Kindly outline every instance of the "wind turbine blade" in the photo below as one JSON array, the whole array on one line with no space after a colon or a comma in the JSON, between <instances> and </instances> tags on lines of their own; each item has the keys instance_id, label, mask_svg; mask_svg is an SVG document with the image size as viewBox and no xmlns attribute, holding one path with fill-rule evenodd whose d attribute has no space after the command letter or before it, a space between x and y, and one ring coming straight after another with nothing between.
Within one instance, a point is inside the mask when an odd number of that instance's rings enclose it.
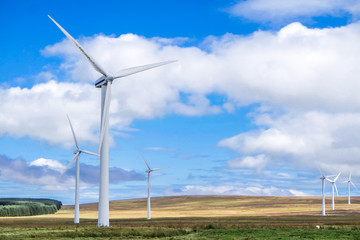
<instances>
[{"instance_id":1,"label":"wind turbine blade","mask_svg":"<svg viewBox=\"0 0 360 240\"><path fill-rule=\"evenodd\" d=\"M115 74L114 79L120 78L123 77L130 75L147 70L164 65L172 63L177 61L167 61L163 62L157 63L145 65L129 68L121 70L117 73Z\"/></svg>"},{"instance_id":2,"label":"wind turbine blade","mask_svg":"<svg viewBox=\"0 0 360 240\"><path fill-rule=\"evenodd\" d=\"M81 150L82 152L88 154L99 157L99 154L94 153L89 151L83 150Z\"/></svg>"},{"instance_id":3,"label":"wind turbine blade","mask_svg":"<svg viewBox=\"0 0 360 240\"><path fill-rule=\"evenodd\" d=\"M80 149L76 138L75 132L74 132L72 124L68 115L67 114L68 121L70 125L73 137L75 143L75 147L76 146L78 150Z\"/></svg>"},{"instance_id":4,"label":"wind turbine blade","mask_svg":"<svg viewBox=\"0 0 360 240\"><path fill-rule=\"evenodd\" d=\"M141 154L140 151L139 153L141 157L145 163L148 169L151 170L148 164L144 158Z\"/></svg>"},{"instance_id":5,"label":"wind turbine blade","mask_svg":"<svg viewBox=\"0 0 360 240\"><path fill-rule=\"evenodd\" d=\"M98 150L98 154L100 157L100 151L102 146L105 133L105 129L107 125L106 125L108 121L107 120L109 114L109 110L111 93L111 82L108 82L106 92L104 106L104 111L102 116L101 129L99 146ZM98 159L97 160L98 162Z\"/></svg>"},{"instance_id":6,"label":"wind turbine blade","mask_svg":"<svg viewBox=\"0 0 360 240\"><path fill-rule=\"evenodd\" d=\"M342 173L340 172L336 177L334 180L335 183L336 181L340 175Z\"/></svg>"},{"instance_id":7,"label":"wind turbine blade","mask_svg":"<svg viewBox=\"0 0 360 240\"><path fill-rule=\"evenodd\" d=\"M335 177L337 175L329 175L324 177L330 178L331 177Z\"/></svg>"},{"instance_id":8,"label":"wind turbine blade","mask_svg":"<svg viewBox=\"0 0 360 240\"><path fill-rule=\"evenodd\" d=\"M58 27L66 36L79 50L85 57L90 63L94 68L96 71L107 77L108 76L102 68L88 55L84 49L69 33L63 28L49 15L48 16Z\"/></svg>"},{"instance_id":9,"label":"wind turbine blade","mask_svg":"<svg viewBox=\"0 0 360 240\"><path fill-rule=\"evenodd\" d=\"M65 169L60 176L60 179L63 175L69 168L72 164L78 157L80 153L81 152L77 152L72 160Z\"/></svg>"},{"instance_id":10,"label":"wind turbine blade","mask_svg":"<svg viewBox=\"0 0 360 240\"><path fill-rule=\"evenodd\" d=\"M358 190L357 186L351 181L350 182L354 187L354 188Z\"/></svg>"},{"instance_id":11,"label":"wind turbine blade","mask_svg":"<svg viewBox=\"0 0 360 240\"><path fill-rule=\"evenodd\" d=\"M325 179L330 182L332 182L332 180L326 177Z\"/></svg>"},{"instance_id":12,"label":"wind turbine blade","mask_svg":"<svg viewBox=\"0 0 360 240\"><path fill-rule=\"evenodd\" d=\"M351 171L349 174L349 181L351 181Z\"/></svg>"},{"instance_id":13,"label":"wind turbine blade","mask_svg":"<svg viewBox=\"0 0 360 240\"><path fill-rule=\"evenodd\" d=\"M152 171L156 171L164 169L167 169L165 168L155 168L153 169L152 170Z\"/></svg>"},{"instance_id":14,"label":"wind turbine blade","mask_svg":"<svg viewBox=\"0 0 360 240\"><path fill-rule=\"evenodd\" d=\"M335 182L334 181L334 186L338 197L338 190Z\"/></svg>"}]
</instances>

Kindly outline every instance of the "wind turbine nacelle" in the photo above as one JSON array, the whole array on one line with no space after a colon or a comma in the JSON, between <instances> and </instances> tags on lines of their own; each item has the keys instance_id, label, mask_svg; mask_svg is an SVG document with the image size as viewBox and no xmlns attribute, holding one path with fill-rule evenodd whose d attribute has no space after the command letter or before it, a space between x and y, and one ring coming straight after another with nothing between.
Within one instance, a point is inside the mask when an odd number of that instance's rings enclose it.
<instances>
[{"instance_id":1,"label":"wind turbine nacelle","mask_svg":"<svg viewBox=\"0 0 360 240\"><path fill-rule=\"evenodd\" d=\"M95 81L95 87L97 88L101 88L101 86L107 83L106 78L106 76L101 76L100 78Z\"/></svg>"}]
</instances>

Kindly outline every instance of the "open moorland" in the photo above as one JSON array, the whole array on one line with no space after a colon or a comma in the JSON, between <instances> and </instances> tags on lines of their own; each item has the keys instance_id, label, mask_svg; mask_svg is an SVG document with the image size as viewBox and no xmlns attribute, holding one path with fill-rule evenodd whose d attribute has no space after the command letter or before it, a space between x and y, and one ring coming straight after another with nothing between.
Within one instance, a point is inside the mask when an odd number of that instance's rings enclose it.
<instances>
[{"instance_id":1,"label":"open moorland","mask_svg":"<svg viewBox=\"0 0 360 240\"><path fill-rule=\"evenodd\" d=\"M73 238L82 239L360 239L360 197L353 197L351 206L347 204L347 198L343 197L336 198L336 210L332 212L330 198L326 200L328 217L321 216L321 197L269 197L247 196L181 196L177 197L161 197L152 199L152 220L146 220L146 199L141 199L114 201L110 202L110 228L97 228L97 204L85 204L80 206L80 225L73 224L73 206L63 206L61 210L52 215L21 217L0 217L0 239L69 239Z\"/></svg>"}]
</instances>

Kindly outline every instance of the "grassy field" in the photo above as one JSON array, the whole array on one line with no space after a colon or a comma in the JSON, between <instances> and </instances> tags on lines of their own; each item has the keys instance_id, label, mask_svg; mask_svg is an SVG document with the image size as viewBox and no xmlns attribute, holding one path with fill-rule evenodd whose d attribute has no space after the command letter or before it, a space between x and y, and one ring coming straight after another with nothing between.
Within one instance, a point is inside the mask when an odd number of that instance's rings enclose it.
<instances>
[{"instance_id":1,"label":"grassy field","mask_svg":"<svg viewBox=\"0 0 360 240\"><path fill-rule=\"evenodd\" d=\"M243 196L183 196L177 197L152 198L152 220L146 220L146 199L141 199L114 201L110 203L110 228L97 228L97 204L85 204L80 206L80 225L73 225L73 206L64 206L60 211L53 215L48 215L28 217L14 217L0 218L0 239L69 239L73 238L82 239L360 239L360 198L352 198L352 204L348 206L346 198L336 198L336 211L330 211L331 205L330 198L326 201L328 217L321 217L321 197L265 197Z\"/></svg>"}]
</instances>

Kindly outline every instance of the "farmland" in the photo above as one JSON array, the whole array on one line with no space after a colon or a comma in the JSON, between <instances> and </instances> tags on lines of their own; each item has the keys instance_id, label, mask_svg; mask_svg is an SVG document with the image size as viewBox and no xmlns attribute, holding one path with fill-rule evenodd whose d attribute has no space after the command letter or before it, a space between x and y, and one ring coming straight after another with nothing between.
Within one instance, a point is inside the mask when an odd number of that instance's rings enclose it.
<instances>
[{"instance_id":1,"label":"farmland","mask_svg":"<svg viewBox=\"0 0 360 240\"><path fill-rule=\"evenodd\" d=\"M96 239L100 238L107 239L284 239L299 238L322 239L360 239L360 198L352 198L352 205L347 205L347 199L343 197L336 198L336 211L330 211L331 203L329 198L326 203L328 216L321 217L321 197L265 197L243 196L181 196L179 197L164 197L152 199L152 221L146 220L146 199L139 199L115 201L110 202L110 228L97 228L97 204L85 204L80 206L80 225L73 225L73 206L64 206L60 211L53 215L22 217L14 217L0 218L0 239L50 239L66 239L70 238L89 239Z\"/></svg>"}]
</instances>

